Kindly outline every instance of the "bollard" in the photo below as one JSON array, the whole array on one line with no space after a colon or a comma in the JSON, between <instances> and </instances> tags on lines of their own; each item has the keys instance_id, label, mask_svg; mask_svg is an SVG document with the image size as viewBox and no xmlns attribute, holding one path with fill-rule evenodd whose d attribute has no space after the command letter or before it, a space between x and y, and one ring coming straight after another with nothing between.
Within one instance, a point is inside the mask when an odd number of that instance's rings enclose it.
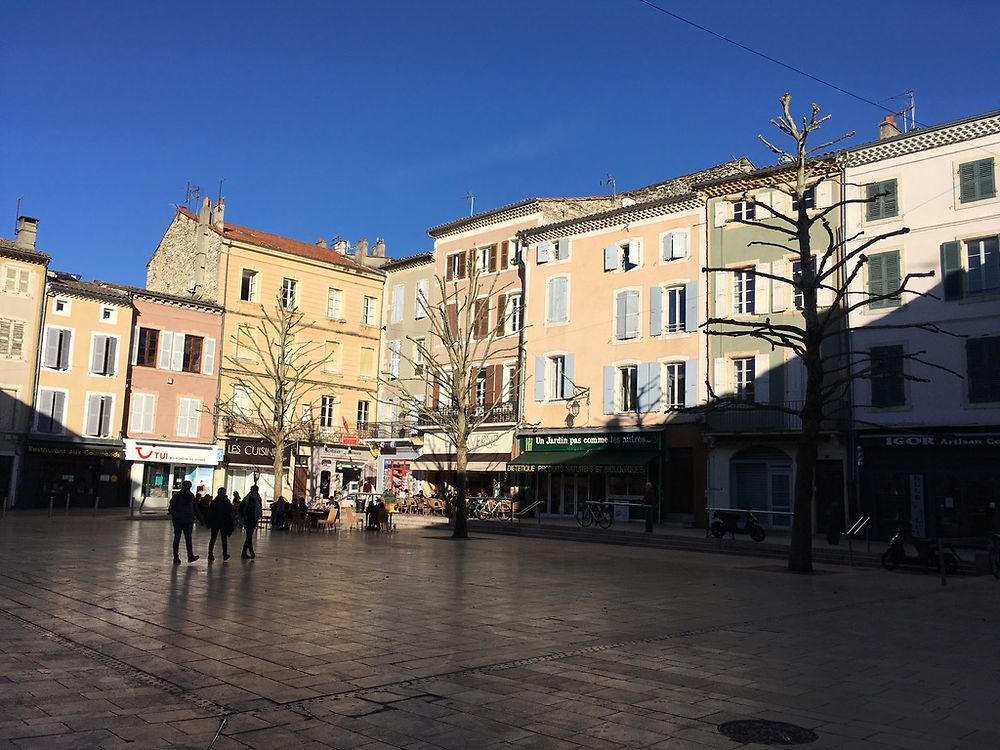
<instances>
[{"instance_id":1,"label":"bollard","mask_svg":"<svg viewBox=\"0 0 1000 750\"><path fill-rule=\"evenodd\" d=\"M96 494L95 498L95 502L93 511L93 515L97 516L96 515L98 509L100 496Z\"/></svg>"},{"instance_id":2,"label":"bollard","mask_svg":"<svg viewBox=\"0 0 1000 750\"><path fill-rule=\"evenodd\" d=\"M50 493L49 511L48 516L51 518L53 512L54 498L54 493Z\"/></svg>"}]
</instances>

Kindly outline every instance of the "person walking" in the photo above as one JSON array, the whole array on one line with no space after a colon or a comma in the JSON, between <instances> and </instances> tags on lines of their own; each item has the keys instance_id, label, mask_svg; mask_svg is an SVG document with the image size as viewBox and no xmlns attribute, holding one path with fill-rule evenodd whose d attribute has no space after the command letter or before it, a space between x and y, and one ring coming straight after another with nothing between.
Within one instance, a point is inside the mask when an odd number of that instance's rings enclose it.
<instances>
[{"instance_id":1,"label":"person walking","mask_svg":"<svg viewBox=\"0 0 1000 750\"><path fill-rule=\"evenodd\" d=\"M211 532L211 536L208 549L208 560L212 562L215 558L213 552L217 537L221 534L221 543L224 562L229 559L228 546L228 538L233 530L233 509L224 487L220 487L210 503L206 517L206 523Z\"/></svg>"},{"instance_id":2,"label":"person walking","mask_svg":"<svg viewBox=\"0 0 1000 750\"><path fill-rule=\"evenodd\" d=\"M245 541L241 555L241 559L255 558L255 552L253 548L253 536L263 514L262 507L262 500L256 483L244 497L241 508L241 512L244 529L246 534Z\"/></svg>"},{"instance_id":3,"label":"person walking","mask_svg":"<svg viewBox=\"0 0 1000 750\"><path fill-rule=\"evenodd\" d=\"M173 544L174 564L180 564L179 549L180 538L183 533L185 539L188 556L188 563L192 563L198 560L200 556L194 555L192 543L192 533L193 525L198 513L195 497L191 490L191 481L184 481L178 491L173 494L168 506L168 513L172 519L174 529Z\"/></svg>"},{"instance_id":4,"label":"person walking","mask_svg":"<svg viewBox=\"0 0 1000 750\"><path fill-rule=\"evenodd\" d=\"M653 533L653 522L654 508L656 499L652 483L647 482L645 486L645 491L643 497L642 502L645 507L646 514L645 523L645 532L649 533Z\"/></svg>"}]
</instances>

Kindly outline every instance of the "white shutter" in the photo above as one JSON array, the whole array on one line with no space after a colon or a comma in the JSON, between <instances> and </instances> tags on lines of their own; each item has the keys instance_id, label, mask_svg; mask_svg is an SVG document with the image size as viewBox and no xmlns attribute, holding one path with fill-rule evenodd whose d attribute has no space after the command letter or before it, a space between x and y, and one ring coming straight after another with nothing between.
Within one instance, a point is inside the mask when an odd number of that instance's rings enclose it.
<instances>
[{"instance_id":1,"label":"white shutter","mask_svg":"<svg viewBox=\"0 0 1000 750\"><path fill-rule=\"evenodd\" d=\"M196 399L191 399L189 408L188 427L189 428L188 435L192 437L197 437L200 429L200 400Z\"/></svg>"},{"instance_id":2,"label":"white shutter","mask_svg":"<svg viewBox=\"0 0 1000 750\"><path fill-rule=\"evenodd\" d=\"M729 295L729 288L732 275L728 272L721 272L717 271L712 273L713 279L715 286L715 299L714 310L711 316L717 318L732 316L732 306Z\"/></svg>"},{"instance_id":3,"label":"white shutter","mask_svg":"<svg viewBox=\"0 0 1000 750\"><path fill-rule=\"evenodd\" d=\"M189 404L188 399L180 398L178 406L178 416L176 432L178 436L187 436L187 427Z\"/></svg>"},{"instance_id":4,"label":"white shutter","mask_svg":"<svg viewBox=\"0 0 1000 750\"><path fill-rule=\"evenodd\" d=\"M684 364L685 382L684 403L684 407L689 408L695 406L698 402L697 396L698 392L698 359L687 359Z\"/></svg>"},{"instance_id":5,"label":"white shutter","mask_svg":"<svg viewBox=\"0 0 1000 750\"><path fill-rule=\"evenodd\" d=\"M160 331L158 344L159 348L158 368L162 369L170 369L172 345L174 335L171 331Z\"/></svg>"},{"instance_id":6,"label":"white shutter","mask_svg":"<svg viewBox=\"0 0 1000 750\"><path fill-rule=\"evenodd\" d=\"M815 195L815 205L817 209L826 208L832 205L834 201L833 196L833 183L829 179L825 179L820 184L816 186Z\"/></svg>"},{"instance_id":7,"label":"white shutter","mask_svg":"<svg viewBox=\"0 0 1000 750\"><path fill-rule=\"evenodd\" d=\"M632 265L637 266L641 264L641 244L639 240L633 239L628 241L628 246L629 260Z\"/></svg>"},{"instance_id":8,"label":"white shutter","mask_svg":"<svg viewBox=\"0 0 1000 750\"><path fill-rule=\"evenodd\" d=\"M791 199L789 195L780 190L772 190L770 198L770 204L776 213L789 216L791 212Z\"/></svg>"},{"instance_id":9,"label":"white shutter","mask_svg":"<svg viewBox=\"0 0 1000 750\"><path fill-rule=\"evenodd\" d=\"M101 420L100 408L101 404L101 396L97 395L89 395L87 401L87 413L85 429L85 434L89 436L100 436Z\"/></svg>"},{"instance_id":10,"label":"white shutter","mask_svg":"<svg viewBox=\"0 0 1000 750\"><path fill-rule=\"evenodd\" d=\"M770 273L770 263L758 263L755 267L754 313L758 314L765 313L770 310L769 290L771 285L770 279L761 275Z\"/></svg>"},{"instance_id":11,"label":"white shutter","mask_svg":"<svg viewBox=\"0 0 1000 750\"><path fill-rule=\"evenodd\" d=\"M686 232L675 232L670 234L671 242L671 257L674 259L682 259L687 257L688 252L687 248L688 242L688 236Z\"/></svg>"},{"instance_id":12,"label":"white shutter","mask_svg":"<svg viewBox=\"0 0 1000 750\"><path fill-rule=\"evenodd\" d=\"M822 286L817 289L817 307L820 309L828 308L833 304L835 297L835 293L834 289L828 287L832 279L829 279L824 283L828 286Z\"/></svg>"},{"instance_id":13,"label":"white shutter","mask_svg":"<svg viewBox=\"0 0 1000 750\"><path fill-rule=\"evenodd\" d=\"M43 361L43 366L49 368L53 368L57 367L59 356L59 329L53 328L47 328L45 332L45 337Z\"/></svg>"},{"instance_id":14,"label":"white shutter","mask_svg":"<svg viewBox=\"0 0 1000 750\"><path fill-rule=\"evenodd\" d=\"M146 431L143 428L143 417L145 404L148 394L137 393L133 393L132 397L131 410L129 429L131 433L141 433Z\"/></svg>"},{"instance_id":15,"label":"white shutter","mask_svg":"<svg viewBox=\"0 0 1000 750\"><path fill-rule=\"evenodd\" d=\"M804 399L804 366L802 360L797 356L792 354L790 358L785 364L785 379L786 405L795 408L801 408L801 403Z\"/></svg>"},{"instance_id":16,"label":"white shutter","mask_svg":"<svg viewBox=\"0 0 1000 750\"><path fill-rule=\"evenodd\" d=\"M729 383L729 374L728 369L729 365L729 361L726 357L715 358L713 365L713 382L712 384L714 392L717 397L723 397L731 394L731 389Z\"/></svg>"},{"instance_id":17,"label":"white shutter","mask_svg":"<svg viewBox=\"0 0 1000 750\"><path fill-rule=\"evenodd\" d=\"M203 342L202 366L202 373L208 375L212 375L214 371L214 366L216 343L215 338L205 338Z\"/></svg>"},{"instance_id":18,"label":"white shutter","mask_svg":"<svg viewBox=\"0 0 1000 750\"><path fill-rule=\"evenodd\" d=\"M770 308L771 312L783 312L786 308L786 290L790 289L789 284L785 282L776 280L771 280L771 304ZM782 260L777 260L771 263L771 273L775 276L786 278L786 263Z\"/></svg>"},{"instance_id":19,"label":"white shutter","mask_svg":"<svg viewBox=\"0 0 1000 750\"><path fill-rule=\"evenodd\" d=\"M134 366L137 362L137 356L139 341L139 327L135 325L132 329L131 351L130 358L130 363Z\"/></svg>"},{"instance_id":20,"label":"white shutter","mask_svg":"<svg viewBox=\"0 0 1000 750\"><path fill-rule=\"evenodd\" d=\"M770 399L769 381L770 359L770 354L760 354L755 356L754 369L754 401L761 404L769 403Z\"/></svg>"},{"instance_id":21,"label":"white shutter","mask_svg":"<svg viewBox=\"0 0 1000 750\"><path fill-rule=\"evenodd\" d=\"M714 209L714 225L716 228L723 227L729 219L730 204L727 201L719 199L715 204Z\"/></svg>"},{"instance_id":22,"label":"white shutter","mask_svg":"<svg viewBox=\"0 0 1000 750\"><path fill-rule=\"evenodd\" d=\"M8 264L5 269L4 280L4 291L7 293L15 293L17 289L17 269L15 266Z\"/></svg>"},{"instance_id":23,"label":"white shutter","mask_svg":"<svg viewBox=\"0 0 1000 750\"><path fill-rule=\"evenodd\" d=\"M171 353L170 369L177 371L183 371L183 359L185 338L185 334L175 333L173 337L173 343Z\"/></svg>"}]
</instances>

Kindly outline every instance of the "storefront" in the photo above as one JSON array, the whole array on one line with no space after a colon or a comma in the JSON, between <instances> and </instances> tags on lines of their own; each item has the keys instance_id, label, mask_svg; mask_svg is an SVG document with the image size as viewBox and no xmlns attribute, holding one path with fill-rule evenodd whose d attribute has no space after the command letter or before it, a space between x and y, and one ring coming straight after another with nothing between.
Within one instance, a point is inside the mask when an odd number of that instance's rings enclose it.
<instances>
[{"instance_id":1,"label":"storefront","mask_svg":"<svg viewBox=\"0 0 1000 750\"><path fill-rule=\"evenodd\" d=\"M378 453L377 463L378 479L376 490L380 492L391 491L397 496L402 495L407 496L416 494L418 488L412 465L418 456L418 452L409 441L387 441L374 444Z\"/></svg>"},{"instance_id":2,"label":"storefront","mask_svg":"<svg viewBox=\"0 0 1000 750\"><path fill-rule=\"evenodd\" d=\"M214 494L213 472L223 459L223 450L214 445L151 442L126 439L124 443L124 460L130 463L130 498L135 512L165 510L173 493L179 490L183 481L191 481L192 491Z\"/></svg>"},{"instance_id":3,"label":"storefront","mask_svg":"<svg viewBox=\"0 0 1000 750\"><path fill-rule=\"evenodd\" d=\"M581 505L589 501L608 501L641 504L646 483L652 483L657 494L657 518L661 514L663 494L660 479L662 475L663 453L662 431L626 431L574 430L542 433L522 433L518 439L519 455L508 463L507 470L517 474L521 506L526 508L537 500L540 514L549 517L574 516ZM645 519L642 509L616 505L616 519Z\"/></svg>"},{"instance_id":4,"label":"storefront","mask_svg":"<svg viewBox=\"0 0 1000 750\"><path fill-rule=\"evenodd\" d=\"M376 461L368 445L360 444L350 445L317 445L312 448L312 458L309 494L324 499L359 491L374 492L377 484Z\"/></svg>"},{"instance_id":5,"label":"storefront","mask_svg":"<svg viewBox=\"0 0 1000 750\"><path fill-rule=\"evenodd\" d=\"M51 500L54 507L106 507L127 505L128 495L121 459L123 447L119 441L81 441L77 442L29 440L18 503L22 507L48 508Z\"/></svg>"},{"instance_id":6,"label":"storefront","mask_svg":"<svg viewBox=\"0 0 1000 750\"><path fill-rule=\"evenodd\" d=\"M859 491L860 514L872 516L876 534L882 537L890 536L901 526L908 527L915 537L929 537L938 534L953 538L981 538L993 529L990 503L1000 503L1000 470L996 467L1000 453L1000 432L951 432L926 430L918 433L871 433L858 435Z\"/></svg>"},{"instance_id":7,"label":"storefront","mask_svg":"<svg viewBox=\"0 0 1000 750\"><path fill-rule=\"evenodd\" d=\"M261 439L239 437L227 439L224 456L224 485L229 493L236 491L243 497L255 483L265 504L275 500L275 483L273 474L274 448ZM308 471L309 471L308 454L302 455L299 444L291 444L286 449L284 465L286 475L284 479L285 486L291 485L293 496L305 496L309 494ZM309 449L305 446L301 446L302 452Z\"/></svg>"},{"instance_id":8,"label":"storefront","mask_svg":"<svg viewBox=\"0 0 1000 750\"><path fill-rule=\"evenodd\" d=\"M510 459L513 442L513 429L484 429L475 432L469 438L466 471L468 495L501 496L509 496L513 487L506 469L507 463ZM422 453L412 464L417 487L429 495L442 495L457 488L457 472L456 453L453 445L444 435L437 433L426 433Z\"/></svg>"}]
</instances>

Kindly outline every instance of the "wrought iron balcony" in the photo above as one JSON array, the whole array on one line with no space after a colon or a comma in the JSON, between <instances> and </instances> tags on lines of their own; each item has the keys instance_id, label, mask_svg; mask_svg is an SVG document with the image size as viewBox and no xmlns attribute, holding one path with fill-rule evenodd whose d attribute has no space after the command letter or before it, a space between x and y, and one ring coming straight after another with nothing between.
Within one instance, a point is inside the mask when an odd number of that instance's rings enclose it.
<instances>
[{"instance_id":1,"label":"wrought iron balcony","mask_svg":"<svg viewBox=\"0 0 1000 750\"><path fill-rule=\"evenodd\" d=\"M516 424L518 411L516 402L510 401L492 405L470 405L467 414L472 421L480 421L484 424ZM423 408L418 415L418 424L422 426L431 426L439 424L441 421L453 419L457 412L456 407L443 407L439 408Z\"/></svg>"},{"instance_id":2,"label":"wrought iron balcony","mask_svg":"<svg viewBox=\"0 0 1000 750\"><path fill-rule=\"evenodd\" d=\"M777 433L796 432L801 430L801 420L798 416L774 409L768 409L763 405L743 404L732 404L706 413L706 430L711 433ZM827 404L826 413L820 428L828 433L848 429L849 413L846 402L838 401ZM781 403L785 408L802 409L803 401Z\"/></svg>"}]
</instances>

